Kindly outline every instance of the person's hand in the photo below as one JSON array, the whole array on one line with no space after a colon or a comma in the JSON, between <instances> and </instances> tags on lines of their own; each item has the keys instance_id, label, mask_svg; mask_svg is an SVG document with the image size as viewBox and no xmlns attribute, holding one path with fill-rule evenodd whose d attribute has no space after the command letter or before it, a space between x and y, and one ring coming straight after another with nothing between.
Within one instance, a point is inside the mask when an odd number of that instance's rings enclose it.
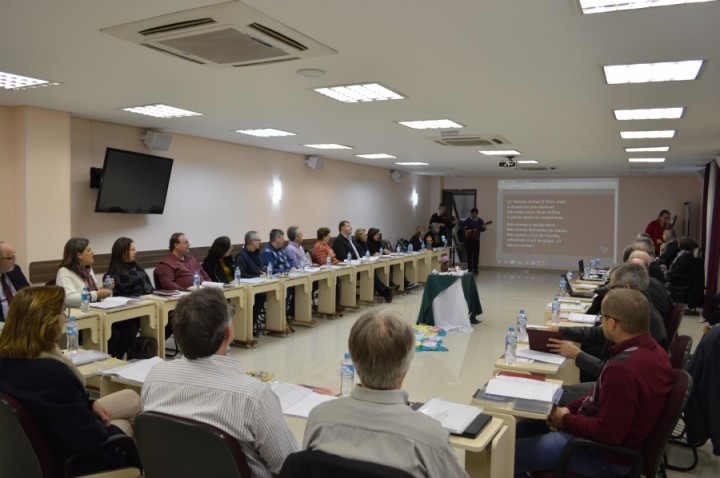
<instances>
[{"instance_id":1,"label":"person's hand","mask_svg":"<svg viewBox=\"0 0 720 478\"><path fill-rule=\"evenodd\" d=\"M98 300L107 298L108 297L112 295L112 290L103 287L97 291L97 294Z\"/></svg>"},{"instance_id":2,"label":"person's hand","mask_svg":"<svg viewBox=\"0 0 720 478\"><path fill-rule=\"evenodd\" d=\"M547 420L547 425L554 431L562 430L563 426L562 422L563 416L569 413L569 409L565 407L555 407L551 412Z\"/></svg>"},{"instance_id":3,"label":"person's hand","mask_svg":"<svg viewBox=\"0 0 720 478\"><path fill-rule=\"evenodd\" d=\"M568 358L575 359L581 351L575 344L569 341L561 340L553 338L549 338L548 341L547 346L551 351L560 355Z\"/></svg>"},{"instance_id":4,"label":"person's hand","mask_svg":"<svg viewBox=\"0 0 720 478\"><path fill-rule=\"evenodd\" d=\"M106 426L110 426L111 417L111 413L97 401L95 401L92 406L92 410L94 414L100 418Z\"/></svg>"}]
</instances>

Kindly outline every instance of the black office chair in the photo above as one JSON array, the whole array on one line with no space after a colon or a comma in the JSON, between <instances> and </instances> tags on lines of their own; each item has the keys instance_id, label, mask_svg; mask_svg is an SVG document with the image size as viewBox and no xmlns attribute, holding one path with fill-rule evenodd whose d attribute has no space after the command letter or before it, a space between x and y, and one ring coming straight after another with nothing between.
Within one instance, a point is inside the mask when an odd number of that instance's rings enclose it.
<instances>
[{"instance_id":1,"label":"black office chair","mask_svg":"<svg viewBox=\"0 0 720 478\"><path fill-rule=\"evenodd\" d=\"M65 463L57 463L51 450L35 419L25 407L13 397L0 391L0 478L63 478L73 476L70 472L74 465L96 450L71 456ZM133 468L134 477L142 473L142 467L138 453L132 438L122 435L116 435L111 437L97 449L104 449L121 448L124 452L128 462ZM83 476L102 477L104 472L100 472Z\"/></svg>"},{"instance_id":2,"label":"black office chair","mask_svg":"<svg viewBox=\"0 0 720 478\"><path fill-rule=\"evenodd\" d=\"M221 429L202 422L155 412L145 412L135 419L135 438L145 466L144 478L194 478L206 476L216 478L251 478L251 473L244 454L236 439Z\"/></svg>"},{"instance_id":3,"label":"black office chair","mask_svg":"<svg viewBox=\"0 0 720 478\"><path fill-rule=\"evenodd\" d=\"M671 365L674 368L684 369L690 356L693 343L692 337L684 335L676 337L670 344L668 351Z\"/></svg>"},{"instance_id":4,"label":"black office chair","mask_svg":"<svg viewBox=\"0 0 720 478\"><path fill-rule=\"evenodd\" d=\"M279 478L304 478L327 477L358 478L409 478L413 476L408 472L380 464L350 459L314 450L305 450L291 454L287 457L279 474Z\"/></svg>"},{"instance_id":5,"label":"black office chair","mask_svg":"<svg viewBox=\"0 0 720 478\"><path fill-rule=\"evenodd\" d=\"M686 308L686 304L678 302L676 302L672 308L668 318L665 322L666 335L668 344L671 344L677 338L677 334Z\"/></svg>"}]
</instances>

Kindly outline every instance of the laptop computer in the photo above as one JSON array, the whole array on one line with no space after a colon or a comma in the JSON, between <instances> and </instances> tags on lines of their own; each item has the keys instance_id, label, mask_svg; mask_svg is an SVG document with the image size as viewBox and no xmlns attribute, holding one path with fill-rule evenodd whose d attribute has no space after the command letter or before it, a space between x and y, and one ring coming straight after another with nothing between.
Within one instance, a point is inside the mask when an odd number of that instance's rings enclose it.
<instances>
[{"instance_id":1,"label":"laptop computer","mask_svg":"<svg viewBox=\"0 0 720 478\"><path fill-rule=\"evenodd\" d=\"M591 299L595 296L594 292L586 292L574 291L570 282L567 278L567 274L560 275L565 279L565 283L566 291L569 296L577 298L586 298Z\"/></svg>"}]
</instances>

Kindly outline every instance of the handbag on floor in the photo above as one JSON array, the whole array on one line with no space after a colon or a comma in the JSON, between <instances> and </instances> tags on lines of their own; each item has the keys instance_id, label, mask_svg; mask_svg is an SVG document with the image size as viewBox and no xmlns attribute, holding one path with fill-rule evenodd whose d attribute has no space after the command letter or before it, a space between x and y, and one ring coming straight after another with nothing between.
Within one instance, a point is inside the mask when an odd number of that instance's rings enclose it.
<instances>
[{"instance_id":1,"label":"handbag on floor","mask_svg":"<svg viewBox=\"0 0 720 478\"><path fill-rule=\"evenodd\" d=\"M158 344L156 338L139 336L135 340L132 347L128 352L127 356L129 360L142 359L146 359L154 357L158 355Z\"/></svg>"}]
</instances>

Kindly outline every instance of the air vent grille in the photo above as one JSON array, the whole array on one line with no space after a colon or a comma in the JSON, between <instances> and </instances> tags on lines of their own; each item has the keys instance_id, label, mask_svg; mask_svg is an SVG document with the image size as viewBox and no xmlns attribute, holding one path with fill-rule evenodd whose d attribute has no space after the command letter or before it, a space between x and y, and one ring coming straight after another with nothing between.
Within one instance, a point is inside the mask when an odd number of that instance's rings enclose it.
<instances>
[{"instance_id":1,"label":"air vent grille","mask_svg":"<svg viewBox=\"0 0 720 478\"><path fill-rule=\"evenodd\" d=\"M204 65L206 63L179 54L162 49L154 45L148 44L141 44L145 47L157 51L171 55L184 60L192 62L198 64Z\"/></svg>"},{"instance_id":2,"label":"air vent grille","mask_svg":"<svg viewBox=\"0 0 720 478\"><path fill-rule=\"evenodd\" d=\"M193 35L189 34L178 38L156 41L159 45L167 47L171 50L184 52L197 58L201 58L210 62L223 65L257 61L287 56L284 51L271 45L232 28L222 28L224 29L202 32Z\"/></svg>"},{"instance_id":3,"label":"air vent grille","mask_svg":"<svg viewBox=\"0 0 720 478\"><path fill-rule=\"evenodd\" d=\"M272 38L296 49L302 51L308 50L308 47L299 42L268 27L257 23L253 23L248 26Z\"/></svg>"},{"instance_id":4,"label":"air vent grille","mask_svg":"<svg viewBox=\"0 0 720 478\"><path fill-rule=\"evenodd\" d=\"M482 135L448 136L434 137L427 138L435 142L444 146L475 147L482 147L506 145L510 143L501 136L493 134L484 134Z\"/></svg>"},{"instance_id":5,"label":"air vent grille","mask_svg":"<svg viewBox=\"0 0 720 478\"><path fill-rule=\"evenodd\" d=\"M177 31L216 23L216 21L211 18L204 18L200 19L190 20L154 27L137 32L144 36L148 36L160 33L174 32Z\"/></svg>"}]
</instances>

